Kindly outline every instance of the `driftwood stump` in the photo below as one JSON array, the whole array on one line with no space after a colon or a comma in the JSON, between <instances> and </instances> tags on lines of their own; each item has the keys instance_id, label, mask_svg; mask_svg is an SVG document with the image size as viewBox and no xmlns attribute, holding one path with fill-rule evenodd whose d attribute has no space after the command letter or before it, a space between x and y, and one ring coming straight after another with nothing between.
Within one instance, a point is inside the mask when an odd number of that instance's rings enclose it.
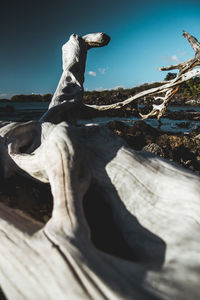
<instances>
[{"instance_id":1,"label":"driftwood stump","mask_svg":"<svg viewBox=\"0 0 200 300\"><path fill-rule=\"evenodd\" d=\"M199 283L200 277L200 188L198 176L176 165L149 153L133 151L126 145L125 141L104 127L95 125L79 127L74 124L79 112L83 106L82 101L85 64L87 52L91 47L100 47L106 45L110 39L106 34L99 33L83 36L72 35L69 40L63 47L63 73L49 109L40 120L23 123L2 123L0 130L1 169L2 179L12 176L23 176L32 181L50 184L53 201L52 215L46 224L37 221L18 209L12 208L0 202L0 285L7 299L157 299L198 299L200 291ZM112 212L113 219L124 243L128 245L129 255L120 257L115 250L111 251L114 255L106 253L95 247L90 237L92 233L85 216L82 199L87 199L90 189L95 187L97 192L90 195L93 207L98 199L106 204ZM103 226L106 216L102 213L100 220ZM103 243L107 232L101 231ZM112 246L120 249L123 245L119 243Z\"/></svg>"}]
</instances>

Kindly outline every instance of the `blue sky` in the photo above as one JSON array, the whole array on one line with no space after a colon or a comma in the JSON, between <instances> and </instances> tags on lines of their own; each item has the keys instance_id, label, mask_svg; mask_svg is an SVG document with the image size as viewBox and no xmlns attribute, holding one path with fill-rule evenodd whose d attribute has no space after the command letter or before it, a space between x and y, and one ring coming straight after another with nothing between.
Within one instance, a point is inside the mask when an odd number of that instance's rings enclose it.
<instances>
[{"instance_id":1,"label":"blue sky","mask_svg":"<svg viewBox=\"0 0 200 300\"><path fill-rule=\"evenodd\" d=\"M11 1L2 1L0 15L0 35L1 39L0 56L0 98L9 97L14 94L47 93L53 93L61 76L61 47L73 32L82 35L92 32L104 31L111 36L111 42L106 48L92 49L88 52L84 89L93 90L111 89L121 86L128 88L142 83L163 80L166 74L156 69L161 66L173 64L193 57L194 53L188 42L182 36L182 30L186 30L200 40L200 1L168 0L142 0L138 1L130 0L91 1L87 0L83 1L79 0L71 2L64 0L50 1L15 0Z\"/></svg>"}]
</instances>

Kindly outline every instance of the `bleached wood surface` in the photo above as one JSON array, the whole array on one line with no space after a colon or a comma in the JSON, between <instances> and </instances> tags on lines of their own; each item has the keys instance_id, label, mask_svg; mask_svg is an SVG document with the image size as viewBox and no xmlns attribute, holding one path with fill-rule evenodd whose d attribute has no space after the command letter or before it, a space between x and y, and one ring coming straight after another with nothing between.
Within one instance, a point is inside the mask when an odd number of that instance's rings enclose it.
<instances>
[{"instance_id":1,"label":"bleached wood surface","mask_svg":"<svg viewBox=\"0 0 200 300\"><path fill-rule=\"evenodd\" d=\"M21 174L50 184L53 197L53 209L51 219L44 225L32 219L19 210L9 208L0 202L0 286L8 299L147 299L173 299L177 300L198 299L200 291L199 283L200 277L200 235L200 189L198 176L176 165L151 154L131 150L122 139L103 127L94 125L78 127L59 121L61 107L69 108L75 106L77 101L67 101L60 104L53 102L52 107L39 122L15 123L1 124L0 133L0 149L2 170L5 177L15 174ZM106 254L95 248L90 239L90 233L83 209L83 198L90 187L96 184L101 188L104 199L111 207L115 222L133 254L132 260L128 261ZM89 48L96 45L95 34L85 36ZM86 56L80 56L81 46L77 53L72 46L71 55L85 60ZM75 95L81 91L75 88ZM96 34L98 42L101 34ZM77 36L76 42L82 40ZM71 60L76 64L79 60ZM102 214L102 224L105 219ZM81 66L86 62L80 61ZM62 95L62 90L57 96ZM69 67L73 70L73 64Z\"/></svg>"},{"instance_id":2,"label":"bleached wood surface","mask_svg":"<svg viewBox=\"0 0 200 300\"><path fill-rule=\"evenodd\" d=\"M38 232L41 225L2 205L0 226L1 230L0 261L1 274L0 280L3 290L9 299L26 299L45 298L54 299L56 295L61 299L69 298L74 299L132 299L150 299L160 295L161 299L196 299L199 292L199 267L198 262L200 250L199 225L200 196L199 177L177 167L155 156L130 150L120 138L116 137L105 128L93 127L76 128L62 123L55 126L43 144L31 155L27 155L28 165L21 154L10 155L17 165L30 174L36 169L35 162L40 166L40 175L34 175L40 178L47 178L51 185L54 201L53 218ZM88 228L82 210L82 198L89 186L94 181L100 185L105 194L105 198L111 206L116 221L126 241L132 249L135 255L135 262L127 262L104 254L94 248L89 239ZM31 156L37 156L35 160Z\"/></svg>"}]
</instances>

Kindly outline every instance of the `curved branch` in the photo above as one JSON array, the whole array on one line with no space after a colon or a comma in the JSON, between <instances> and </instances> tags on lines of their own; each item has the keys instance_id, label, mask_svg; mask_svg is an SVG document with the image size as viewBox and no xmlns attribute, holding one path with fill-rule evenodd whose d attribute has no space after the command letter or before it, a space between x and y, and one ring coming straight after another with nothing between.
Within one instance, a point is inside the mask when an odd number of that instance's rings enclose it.
<instances>
[{"instance_id":1,"label":"curved branch","mask_svg":"<svg viewBox=\"0 0 200 300\"><path fill-rule=\"evenodd\" d=\"M185 62L177 64L178 65L174 65L158 68L159 71L166 71L175 69L179 69L179 71L182 71L188 68L189 68L195 64L195 66L196 66L200 65L200 61L199 63L195 58L192 58Z\"/></svg>"},{"instance_id":2,"label":"curved branch","mask_svg":"<svg viewBox=\"0 0 200 300\"><path fill-rule=\"evenodd\" d=\"M200 68L188 72L188 73L180 75L179 77L161 86L154 88L149 89L141 92L123 101L108 105L100 105L102 106L95 105L91 105L85 104L86 106L99 110L119 109L124 106L132 102L133 101L145 96L149 95L153 95L158 93L162 93L166 92L173 87L179 86L182 83L192 78L193 77L200 75Z\"/></svg>"},{"instance_id":3,"label":"curved branch","mask_svg":"<svg viewBox=\"0 0 200 300\"><path fill-rule=\"evenodd\" d=\"M186 32L184 32L182 36L186 37L195 51L196 54L194 58L182 63L170 66L160 68L159 70L163 71L175 69L179 69L179 73L175 79L157 88L146 90L135 95L121 102L116 103L109 105L104 105L100 106L94 105L86 105L89 107L99 110L119 109L135 100L148 95L153 95L159 93L165 93L165 97L163 97L163 103L160 105L153 105L153 109L149 114L145 115L140 114L143 119L148 118L152 116L157 116L158 120L160 119L166 110L170 100L172 99L174 95L178 90L181 84L191 78L200 74L199 69L193 71L192 69L200 65L200 59L199 61L200 53L200 45L196 38L195 38Z\"/></svg>"},{"instance_id":4,"label":"curved branch","mask_svg":"<svg viewBox=\"0 0 200 300\"><path fill-rule=\"evenodd\" d=\"M193 36L185 31L184 30L182 35L188 40L188 41L195 52L196 55L199 56L200 48L200 44L198 40Z\"/></svg>"}]
</instances>

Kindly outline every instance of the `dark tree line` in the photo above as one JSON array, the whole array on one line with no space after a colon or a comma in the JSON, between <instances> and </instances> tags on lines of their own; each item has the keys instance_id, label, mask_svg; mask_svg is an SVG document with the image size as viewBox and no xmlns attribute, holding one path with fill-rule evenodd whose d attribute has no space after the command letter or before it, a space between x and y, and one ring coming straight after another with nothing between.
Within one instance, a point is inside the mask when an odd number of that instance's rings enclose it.
<instances>
[{"instance_id":1,"label":"dark tree line","mask_svg":"<svg viewBox=\"0 0 200 300\"><path fill-rule=\"evenodd\" d=\"M159 82L156 82L149 84L146 83L129 89L120 88L116 90L91 91L85 91L84 96L84 102L89 104L104 105L111 104L117 102L121 100L122 101L134 95L147 89L156 87L163 84ZM191 79L187 81L182 84L177 95L183 97L200 96L200 77L196 77ZM12 96L10 100L14 102L50 102L52 98L52 94L47 93L43 95L39 94L35 94L25 95L24 94ZM170 72L166 74L165 80L173 80L178 74ZM0 99L2 100L9 101L6 99Z\"/></svg>"},{"instance_id":2,"label":"dark tree line","mask_svg":"<svg viewBox=\"0 0 200 300\"><path fill-rule=\"evenodd\" d=\"M22 95L15 95L11 97L11 101L16 102L49 102L51 101L52 95L50 94L46 94L42 95L38 94L25 95L21 94Z\"/></svg>"}]
</instances>

